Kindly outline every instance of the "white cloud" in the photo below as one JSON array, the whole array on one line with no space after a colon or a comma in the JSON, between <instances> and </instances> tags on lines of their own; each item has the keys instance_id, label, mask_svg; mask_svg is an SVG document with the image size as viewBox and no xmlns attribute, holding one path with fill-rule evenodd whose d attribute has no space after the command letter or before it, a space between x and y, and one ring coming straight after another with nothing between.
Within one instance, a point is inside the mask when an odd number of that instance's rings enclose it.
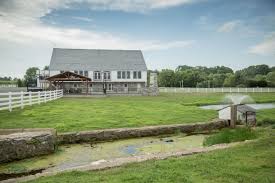
<instances>
[{"instance_id":1,"label":"white cloud","mask_svg":"<svg viewBox=\"0 0 275 183\"><path fill-rule=\"evenodd\" d=\"M72 18L76 20L78 20L87 22L91 22L94 20L92 18L84 17L73 16Z\"/></svg>"},{"instance_id":2,"label":"white cloud","mask_svg":"<svg viewBox=\"0 0 275 183\"><path fill-rule=\"evenodd\" d=\"M175 48L182 48L191 46L196 42L193 40L162 41L156 40L145 40L133 38L128 38L122 37L109 33L82 29L73 27L69 28L58 27L53 21L52 25L45 25L40 18L50 13L53 9L68 8L72 2L83 2L84 0L39 0L33 1L27 0L23 1L9 0L0 0L0 47L3 52L1 54L1 64L0 71L1 75L5 75L22 76L27 67L34 66L43 66L49 64L52 47L81 48L128 49L139 49L147 51L161 50ZM148 4L150 9L161 8L189 2L189 0L172 0L168 2L163 0L139 1L131 1L123 0L119 1L95 0L85 0L91 6L98 8L98 4L109 9L115 8L124 11L128 10L143 11ZM92 19L84 17L72 17L75 19L92 22ZM120 1L120 7L118 7Z\"/></svg>"},{"instance_id":3,"label":"white cloud","mask_svg":"<svg viewBox=\"0 0 275 183\"><path fill-rule=\"evenodd\" d=\"M250 46L249 53L265 56L273 55L274 57L275 53L275 32L270 33L268 36L266 36L265 40L258 44L251 47Z\"/></svg>"},{"instance_id":4,"label":"white cloud","mask_svg":"<svg viewBox=\"0 0 275 183\"><path fill-rule=\"evenodd\" d=\"M235 21L230 21L225 23L218 28L217 30L218 32L222 32L226 33L231 32L235 29L241 24L241 21L239 20L233 20Z\"/></svg>"}]
</instances>

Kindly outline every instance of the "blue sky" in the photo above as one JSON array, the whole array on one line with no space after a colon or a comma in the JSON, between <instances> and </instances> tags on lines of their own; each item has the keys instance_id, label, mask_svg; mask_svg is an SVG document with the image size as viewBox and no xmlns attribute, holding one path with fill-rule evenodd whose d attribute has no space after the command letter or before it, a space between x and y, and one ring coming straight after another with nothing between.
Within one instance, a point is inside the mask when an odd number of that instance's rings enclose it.
<instances>
[{"instance_id":1,"label":"blue sky","mask_svg":"<svg viewBox=\"0 0 275 183\"><path fill-rule=\"evenodd\" d=\"M49 64L51 53L53 47L111 49L142 49L149 69L175 68L179 65L204 66L226 65L236 70L252 65L261 64L275 65L275 0L233 0L229 1L221 0L122 0L42 0L33 1L29 0L24 1L16 0L0 0L0 47L1 51L0 76L8 75L22 77L26 68L33 66L42 67Z\"/></svg>"}]
</instances>

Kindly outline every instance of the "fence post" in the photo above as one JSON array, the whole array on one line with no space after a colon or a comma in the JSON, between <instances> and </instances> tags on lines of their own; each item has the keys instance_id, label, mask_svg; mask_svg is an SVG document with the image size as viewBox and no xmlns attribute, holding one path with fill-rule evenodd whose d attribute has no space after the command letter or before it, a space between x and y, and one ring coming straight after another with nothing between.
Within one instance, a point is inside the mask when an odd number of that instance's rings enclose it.
<instances>
[{"instance_id":1,"label":"fence post","mask_svg":"<svg viewBox=\"0 0 275 183\"><path fill-rule=\"evenodd\" d=\"M11 113L12 109L12 95L10 91L9 93L9 110Z\"/></svg>"},{"instance_id":2,"label":"fence post","mask_svg":"<svg viewBox=\"0 0 275 183\"><path fill-rule=\"evenodd\" d=\"M46 103L47 91L44 91L44 103Z\"/></svg>"},{"instance_id":3,"label":"fence post","mask_svg":"<svg viewBox=\"0 0 275 183\"><path fill-rule=\"evenodd\" d=\"M253 88L253 94L255 92L255 88Z\"/></svg>"},{"instance_id":4,"label":"fence post","mask_svg":"<svg viewBox=\"0 0 275 183\"><path fill-rule=\"evenodd\" d=\"M268 88L268 92L270 92L270 88Z\"/></svg>"},{"instance_id":5,"label":"fence post","mask_svg":"<svg viewBox=\"0 0 275 183\"><path fill-rule=\"evenodd\" d=\"M25 92L21 91L21 96L20 94L21 100L21 104L20 102L21 106L21 110L22 109L24 108L23 97L23 93Z\"/></svg>"},{"instance_id":6,"label":"fence post","mask_svg":"<svg viewBox=\"0 0 275 183\"><path fill-rule=\"evenodd\" d=\"M29 101L30 107L32 104L32 93L33 92L29 91Z\"/></svg>"},{"instance_id":7,"label":"fence post","mask_svg":"<svg viewBox=\"0 0 275 183\"><path fill-rule=\"evenodd\" d=\"M38 91L38 104L40 104L40 91Z\"/></svg>"}]
</instances>

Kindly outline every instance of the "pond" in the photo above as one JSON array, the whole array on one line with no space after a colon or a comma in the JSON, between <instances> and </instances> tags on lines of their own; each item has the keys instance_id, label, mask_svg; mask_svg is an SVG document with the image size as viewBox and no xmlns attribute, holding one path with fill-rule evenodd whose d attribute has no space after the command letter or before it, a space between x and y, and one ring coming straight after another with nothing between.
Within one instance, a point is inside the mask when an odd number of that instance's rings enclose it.
<instances>
[{"instance_id":1,"label":"pond","mask_svg":"<svg viewBox=\"0 0 275 183\"><path fill-rule=\"evenodd\" d=\"M58 151L54 154L27 159L4 164L0 165L0 173L17 173L40 169L44 169L49 172L56 171L64 170L75 167L89 164L93 162L99 161L103 161L112 159L116 158L134 156L151 154L158 153L176 152L204 146L203 145L203 141L206 136L201 134L197 135L186 136L185 134L177 134L179 135L167 136L149 137L121 140L110 142L92 144L84 143L86 144L81 144L63 145L58 147Z\"/></svg>"},{"instance_id":2,"label":"pond","mask_svg":"<svg viewBox=\"0 0 275 183\"><path fill-rule=\"evenodd\" d=\"M270 109L275 108L275 103L264 103L260 104L245 104L257 110L264 109ZM204 109L208 109L217 110L221 109L229 105L230 104L223 104L219 105L210 105L200 106L200 108Z\"/></svg>"}]
</instances>

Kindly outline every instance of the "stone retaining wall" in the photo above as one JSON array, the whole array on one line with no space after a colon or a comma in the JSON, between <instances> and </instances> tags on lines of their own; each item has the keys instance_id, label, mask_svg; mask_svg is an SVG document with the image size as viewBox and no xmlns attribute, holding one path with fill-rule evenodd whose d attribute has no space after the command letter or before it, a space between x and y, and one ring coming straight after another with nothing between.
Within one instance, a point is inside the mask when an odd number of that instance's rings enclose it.
<instances>
[{"instance_id":1,"label":"stone retaining wall","mask_svg":"<svg viewBox=\"0 0 275 183\"><path fill-rule=\"evenodd\" d=\"M13 132L5 135L0 135L0 163L2 163L32 157L52 153L55 151L56 143L56 135L57 134L53 133L53 130L43 131L38 131L16 132L15 134L13 130L8 131L8 130L4 132Z\"/></svg>"},{"instance_id":2,"label":"stone retaining wall","mask_svg":"<svg viewBox=\"0 0 275 183\"><path fill-rule=\"evenodd\" d=\"M228 127L228 120L218 120L213 122L205 123L188 124L178 125L169 125L155 126L136 128L123 128L115 129L101 130L87 131L77 132L73 132L58 134L57 139L59 144L81 143L82 142L94 142L109 141L121 139L132 138L154 136L165 134L172 134L178 132L187 133L201 132L214 130L223 128Z\"/></svg>"}]
</instances>

